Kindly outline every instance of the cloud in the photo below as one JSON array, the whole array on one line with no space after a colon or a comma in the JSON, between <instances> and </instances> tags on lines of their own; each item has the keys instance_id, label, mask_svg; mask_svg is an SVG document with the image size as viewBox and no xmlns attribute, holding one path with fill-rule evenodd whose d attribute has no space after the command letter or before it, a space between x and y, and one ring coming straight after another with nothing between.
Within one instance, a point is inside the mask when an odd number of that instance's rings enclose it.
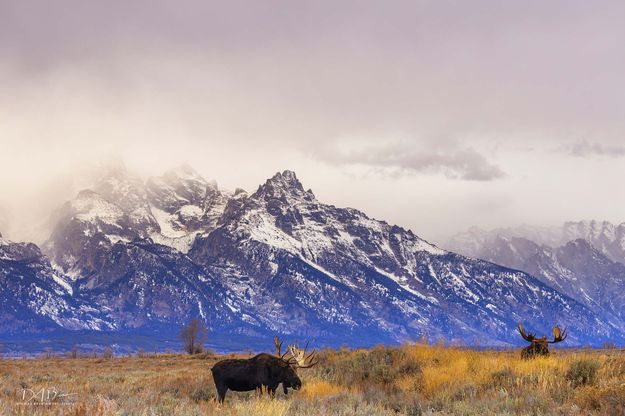
<instances>
[{"instance_id":1,"label":"cloud","mask_svg":"<svg viewBox=\"0 0 625 416\"><path fill-rule=\"evenodd\" d=\"M572 156L581 157L601 156L616 157L620 157L625 156L625 146L607 144L603 144L598 142L590 142L583 140L560 148Z\"/></svg>"},{"instance_id":2,"label":"cloud","mask_svg":"<svg viewBox=\"0 0 625 416\"><path fill-rule=\"evenodd\" d=\"M0 150L0 206L6 206L12 228L0 225L5 237L30 239L26 228L73 195L88 166L109 154L121 154L129 167L145 176L160 174L166 168L187 161L202 174L228 188L255 189L258 183L278 170L291 169L326 202L357 207L374 215L437 237L477 223L486 228L509 225L517 220L531 223L593 216L622 222L625 195L613 194L622 176L622 164L620 144L624 136L625 68L625 2L568 0L509 2L478 0L470 2L397 0L392 6L375 0L278 2L196 0L76 1L0 0ZM510 196L509 208L496 215L476 203L489 204ZM559 148L577 141L579 132L591 132L594 144ZM336 143L337 138L383 138L365 143ZM456 143L424 142L422 138L464 138ZM384 198L370 197L373 189Z\"/></svg>"},{"instance_id":3,"label":"cloud","mask_svg":"<svg viewBox=\"0 0 625 416\"><path fill-rule=\"evenodd\" d=\"M326 162L336 165L353 165L373 168L384 174L395 176L409 174L442 174L448 178L475 181L491 181L504 177L505 173L499 166L491 162L482 154L470 147L462 148L448 145L425 148L426 146L402 142L379 145L369 145L345 148L345 146L327 147L317 153L318 158Z\"/></svg>"}]
</instances>

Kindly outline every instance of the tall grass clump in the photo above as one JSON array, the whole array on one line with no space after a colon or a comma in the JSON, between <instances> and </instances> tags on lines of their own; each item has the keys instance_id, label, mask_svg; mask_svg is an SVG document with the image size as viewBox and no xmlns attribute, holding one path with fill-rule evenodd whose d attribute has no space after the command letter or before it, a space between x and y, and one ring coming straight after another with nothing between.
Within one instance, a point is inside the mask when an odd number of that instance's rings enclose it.
<instances>
[{"instance_id":1,"label":"tall grass clump","mask_svg":"<svg viewBox=\"0 0 625 416\"><path fill-rule=\"evenodd\" d=\"M600 363L596 360L592 359L579 359L571 363L566 375L566 379L570 381L573 387L577 387L581 386L594 384L597 377L597 373L600 367Z\"/></svg>"}]
</instances>

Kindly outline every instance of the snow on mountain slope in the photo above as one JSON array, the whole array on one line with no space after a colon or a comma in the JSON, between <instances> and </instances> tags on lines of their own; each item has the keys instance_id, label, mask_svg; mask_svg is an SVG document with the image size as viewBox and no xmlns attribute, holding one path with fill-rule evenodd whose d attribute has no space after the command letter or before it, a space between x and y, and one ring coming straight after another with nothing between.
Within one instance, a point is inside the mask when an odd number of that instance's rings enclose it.
<instances>
[{"instance_id":1,"label":"snow on mountain slope","mask_svg":"<svg viewBox=\"0 0 625 416\"><path fill-rule=\"evenodd\" d=\"M612 260L586 240L577 239L555 248L545 245L540 245L525 238L511 237L500 237L484 241L477 252L478 257L529 273L561 292L585 305L617 327L625 331L625 265Z\"/></svg>"},{"instance_id":2,"label":"snow on mountain slope","mask_svg":"<svg viewBox=\"0 0 625 416\"><path fill-rule=\"evenodd\" d=\"M160 177L148 179L146 186L152 213L160 226L160 232L151 234L151 238L158 243L172 247L184 253L188 252L195 238L198 233L211 231L215 226L222 213L230 197L228 193L220 190L214 181L208 182L187 165L167 172Z\"/></svg>"},{"instance_id":3,"label":"snow on mountain slope","mask_svg":"<svg viewBox=\"0 0 625 416\"><path fill-rule=\"evenodd\" d=\"M553 248L562 246L573 240L583 239L589 242L603 253L614 261L625 263L625 223L613 224L607 221L592 221L565 222L562 226L542 227L526 225L513 228L500 228L489 231L483 230L475 226L465 232L454 235L446 245L449 249L473 257L480 257L481 247L490 244L499 237L506 238L522 238L533 242L539 245L546 245Z\"/></svg>"},{"instance_id":4,"label":"snow on mountain slope","mask_svg":"<svg viewBox=\"0 0 625 416\"><path fill-rule=\"evenodd\" d=\"M515 320L538 320L546 328L556 322L569 325L588 334L608 337L614 334L613 328L575 301L557 292L531 276L482 261L468 258L445 251L416 236L411 232L368 217L360 211L320 203L310 191L305 191L293 172L285 171L270 179L253 194L234 198L230 201L216 230L198 237L189 255L228 284L240 284L242 292L259 304L263 302L263 294L275 291L276 280L283 287L290 287L291 294L267 310L259 309L257 313L261 316L271 311L296 309L304 316L318 316L317 320L324 320L323 309L300 302L299 297L310 292L310 272L303 277L291 271L311 267L325 276L326 292L344 290L357 296L345 299L343 313L333 312L346 323L349 316L360 316L364 318L351 324L352 330L368 323L370 332L398 340L427 335L465 338L485 332L500 341L515 340L514 326ZM315 286L318 292L312 305L331 303L319 286ZM292 323L289 330L297 331Z\"/></svg>"},{"instance_id":5,"label":"snow on mountain slope","mask_svg":"<svg viewBox=\"0 0 625 416\"><path fill-rule=\"evenodd\" d=\"M150 238L156 243L166 245L184 253L188 251L198 233L213 229L229 198L228 194L219 190L214 182L207 182L188 167L182 167L165 173L162 177L149 179L146 184L122 167L107 170L91 189L80 191L76 198L66 203L55 215L56 225L50 238L43 246L44 250L59 268L75 278L95 273L101 266L103 254L109 252L116 243Z\"/></svg>"},{"instance_id":6,"label":"snow on mountain slope","mask_svg":"<svg viewBox=\"0 0 625 416\"><path fill-rule=\"evenodd\" d=\"M56 265L45 273L48 282L63 291L69 317L90 304L103 324L121 331L154 330L174 331L192 316L203 316L214 331L267 336L276 333L317 338L335 344L411 341L419 337L469 343L479 338L481 344L517 343L516 321L531 322L534 329L547 332L554 323L570 327L570 343L599 342L624 338L612 317L605 317L526 273L443 250L405 229L369 217L359 210L324 204L302 186L294 173L286 170L269 179L252 194L239 190L230 195L185 166L144 182L122 170L110 171L90 189L81 192L57 213L55 230L44 248ZM11 282L21 283L13 272ZM95 325L95 318L88 318L89 325ZM30 285L27 291L38 291Z\"/></svg>"},{"instance_id":7,"label":"snow on mountain slope","mask_svg":"<svg viewBox=\"0 0 625 416\"><path fill-rule=\"evenodd\" d=\"M0 333L39 333L63 328L72 330L87 329L95 330L114 329L114 325L102 317L98 310L80 298L73 296L69 285L63 276L54 270L47 259L33 243L13 243L0 237L0 306Z\"/></svg>"},{"instance_id":8,"label":"snow on mountain slope","mask_svg":"<svg viewBox=\"0 0 625 416\"><path fill-rule=\"evenodd\" d=\"M224 287L213 277L191 262L189 258L174 249L153 243L150 239L127 243L121 242L114 245L111 250L103 254L102 264L96 272L89 276L83 277L76 281L76 290L88 297L95 306L104 312L107 319L116 323L119 329L124 330L139 328L163 327L178 328L194 317L199 316L205 319L211 329L218 330L235 327L240 331L246 328L230 308L237 308L236 302L230 295L228 289ZM248 325L247 330L253 329L253 325Z\"/></svg>"}]
</instances>

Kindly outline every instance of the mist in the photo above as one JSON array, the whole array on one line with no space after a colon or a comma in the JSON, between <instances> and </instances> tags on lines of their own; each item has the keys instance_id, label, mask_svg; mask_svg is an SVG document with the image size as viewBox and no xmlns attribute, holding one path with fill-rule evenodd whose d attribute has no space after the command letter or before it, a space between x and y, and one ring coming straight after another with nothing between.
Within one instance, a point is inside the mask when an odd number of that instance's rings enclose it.
<instances>
[{"instance_id":1,"label":"mist","mask_svg":"<svg viewBox=\"0 0 625 416\"><path fill-rule=\"evenodd\" d=\"M361 209L371 216L409 228L422 237L437 243L472 225L488 228L526 223L544 225L591 218L622 222L625 196L619 192L624 176L625 44L625 6L620 2L451 2L278 2L264 5L259 2L140 1L131 3L3 1L0 7L0 233L13 240L41 242L47 238L49 214L94 180L101 166L117 159L145 179L185 162L229 190L240 187L251 191L275 172L291 168L322 202Z\"/></svg>"}]
</instances>

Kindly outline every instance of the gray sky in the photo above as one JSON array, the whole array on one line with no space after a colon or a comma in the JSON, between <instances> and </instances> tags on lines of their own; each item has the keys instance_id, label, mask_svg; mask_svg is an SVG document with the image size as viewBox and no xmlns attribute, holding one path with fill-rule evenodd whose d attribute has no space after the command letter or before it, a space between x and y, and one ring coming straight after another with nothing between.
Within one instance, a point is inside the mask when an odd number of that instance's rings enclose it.
<instances>
[{"instance_id":1,"label":"gray sky","mask_svg":"<svg viewBox=\"0 0 625 416\"><path fill-rule=\"evenodd\" d=\"M37 231L51 210L86 183L94 163L120 156L130 168L148 176L187 161L205 176L229 188L241 187L252 190L275 171L292 168L323 202L362 209L371 216L407 227L436 243L474 224L487 228L525 223L544 225L579 219L625 220L625 76L625 4L621 1L288 1L66 1L0 0L0 232L14 239L41 239Z\"/></svg>"}]
</instances>

